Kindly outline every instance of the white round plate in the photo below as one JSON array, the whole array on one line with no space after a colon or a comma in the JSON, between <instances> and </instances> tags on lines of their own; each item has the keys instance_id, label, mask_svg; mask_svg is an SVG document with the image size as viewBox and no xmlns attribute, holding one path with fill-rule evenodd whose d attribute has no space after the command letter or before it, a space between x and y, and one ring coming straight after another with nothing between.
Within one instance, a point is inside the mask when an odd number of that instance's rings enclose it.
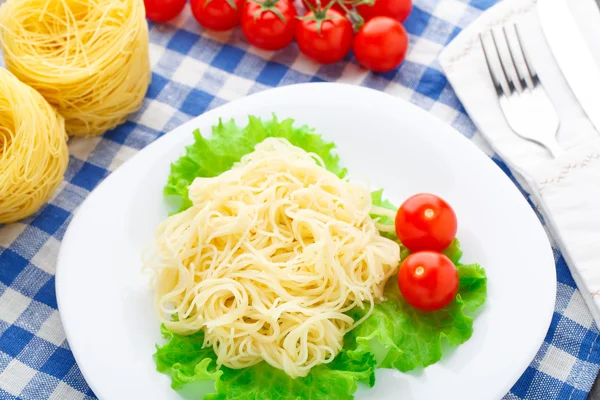
<instances>
[{"instance_id":1,"label":"white round plate","mask_svg":"<svg viewBox=\"0 0 600 400\"><path fill-rule=\"evenodd\" d=\"M170 379L156 371L152 357L156 343L162 343L158 321L154 313L152 291L141 271L141 253L152 241L155 228L169 211L162 194L171 163L184 153L184 146L193 142L192 131L198 128L207 135L220 118L235 118L238 123L246 124L248 115L288 117L313 127L327 139L335 142L343 164L349 169L351 176L385 189L385 195L397 204L416 192L433 192L447 199L456 211L459 222L458 234L467 262L479 262L488 274L488 296L486 305L475 321L473 338L435 364L418 373L405 374L389 370L378 370L375 388L359 388L356 399L442 399L480 400L501 398L524 371L541 345L551 319L555 300L556 280L553 256L543 227L520 192L500 169L479 149L456 131L417 107L377 91L348 85L320 83L289 86L265 91L230 103L201 115L162 137L144 149L105 180L87 199L75 215L64 238L58 260L56 288L60 313L70 346L85 378L97 396L104 400L130 399L180 399L181 395L170 388Z\"/></svg>"}]
</instances>

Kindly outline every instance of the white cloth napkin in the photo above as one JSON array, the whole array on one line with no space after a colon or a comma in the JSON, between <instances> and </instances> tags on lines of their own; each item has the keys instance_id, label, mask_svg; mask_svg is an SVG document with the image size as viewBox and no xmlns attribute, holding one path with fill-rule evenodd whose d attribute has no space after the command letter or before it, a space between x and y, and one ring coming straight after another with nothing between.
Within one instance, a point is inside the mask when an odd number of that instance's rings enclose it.
<instances>
[{"instance_id":1,"label":"white cloth napkin","mask_svg":"<svg viewBox=\"0 0 600 400\"><path fill-rule=\"evenodd\" d=\"M441 54L439 61L450 83L483 137L509 166L519 181L532 196L532 200L541 212L552 236L563 253L573 276L598 326L600 326L600 136L584 113L561 73L542 32L537 13L536 0L505 0L489 10L454 39ZM567 152L555 160L544 148L520 138L508 126L500 109L479 40L479 33L517 22L526 49L550 98L559 114L561 124L558 135L558 142ZM569 5L598 63L600 64L600 14L594 0L569 1Z\"/></svg>"}]
</instances>

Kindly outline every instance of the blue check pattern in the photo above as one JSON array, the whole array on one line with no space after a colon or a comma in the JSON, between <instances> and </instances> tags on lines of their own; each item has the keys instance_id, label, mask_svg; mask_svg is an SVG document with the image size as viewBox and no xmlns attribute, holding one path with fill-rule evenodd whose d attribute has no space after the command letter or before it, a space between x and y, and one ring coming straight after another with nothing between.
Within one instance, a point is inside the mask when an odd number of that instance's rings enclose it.
<instances>
[{"instance_id":1,"label":"blue check pattern","mask_svg":"<svg viewBox=\"0 0 600 400\"><path fill-rule=\"evenodd\" d=\"M115 169L138 151L165 133L205 111L246 95L276 86L305 82L337 81L366 86L387 92L414 103L447 122L478 144L507 174L511 175L505 164L490 151L460 104L437 62L438 53L465 27L497 0L415 0L415 7L405 25L410 35L411 49L404 64L395 71L383 74L370 73L360 68L352 57L333 65L318 65L300 55L295 44L275 54L248 47L238 30L218 34L201 30L187 11L170 24L150 24L150 48L153 72L151 85L141 109L124 124L100 137L71 139L69 143L71 156L68 171L54 198L34 216L20 222L0 227L0 400L20 399L27 400L54 399L66 400L95 398L77 366L64 334L57 309L54 278L58 248L74 212L90 192ZM560 253L555 251L558 285L556 306L551 326L543 344L532 363L504 399L585 399L598 372L600 361L599 333Z\"/></svg>"}]
</instances>

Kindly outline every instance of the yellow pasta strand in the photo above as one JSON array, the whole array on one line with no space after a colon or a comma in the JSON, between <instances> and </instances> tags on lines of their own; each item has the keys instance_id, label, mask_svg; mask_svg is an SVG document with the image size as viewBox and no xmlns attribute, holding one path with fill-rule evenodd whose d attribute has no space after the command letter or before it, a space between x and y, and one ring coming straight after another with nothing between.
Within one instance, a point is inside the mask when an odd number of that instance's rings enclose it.
<instances>
[{"instance_id":1,"label":"yellow pasta strand","mask_svg":"<svg viewBox=\"0 0 600 400\"><path fill-rule=\"evenodd\" d=\"M62 179L68 163L68 152L64 121L40 94L17 79L5 69L0 68L0 223L9 223L26 217L37 211L52 195Z\"/></svg>"},{"instance_id":2,"label":"yellow pasta strand","mask_svg":"<svg viewBox=\"0 0 600 400\"><path fill-rule=\"evenodd\" d=\"M75 136L98 135L124 122L129 114L138 110L141 105L150 81L151 74L148 53L148 29L142 0L8 0L0 9L0 39L7 69L23 82L37 90L65 118L67 134Z\"/></svg>"},{"instance_id":3,"label":"yellow pasta strand","mask_svg":"<svg viewBox=\"0 0 600 400\"><path fill-rule=\"evenodd\" d=\"M212 346L217 356L217 364L237 369L250 366L263 360L293 377L306 376L312 367L332 361L342 348L344 334L364 320L355 321L345 313L356 306L372 309L374 302L383 298L384 285L397 268L400 257L398 244L381 236L370 216L371 197L368 189L341 179L324 168L323 161L282 139L270 138L261 143L236 166L216 178L197 178L188 188L193 207L170 217L158 227L153 252L147 253L146 265L156 270L156 305L160 320L175 333L188 334L202 329L205 334L205 346Z\"/></svg>"}]
</instances>

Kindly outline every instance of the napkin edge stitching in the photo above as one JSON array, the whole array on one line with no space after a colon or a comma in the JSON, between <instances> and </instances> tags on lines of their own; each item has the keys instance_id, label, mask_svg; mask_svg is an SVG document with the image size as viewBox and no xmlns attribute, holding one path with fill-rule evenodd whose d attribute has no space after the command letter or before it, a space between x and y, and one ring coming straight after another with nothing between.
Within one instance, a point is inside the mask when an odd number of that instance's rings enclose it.
<instances>
[{"instance_id":1,"label":"napkin edge stitching","mask_svg":"<svg viewBox=\"0 0 600 400\"><path fill-rule=\"evenodd\" d=\"M543 181L538 184L538 191L541 196L545 188L552 185L557 184L566 179L567 176L573 171L577 169L581 169L589 166L593 161L600 160L600 153L589 153L583 160L579 162L569 163L563 167L562 171L555 177L551 178L547 178Z\"/></svg>"},{"instance_id":2,"label":"napkin edge stitching","mask_svg":"<svg viewBox=\"0 0 600 400\"><path fill-rule=\"evenodd\" d=\"M537 0L534 0L526 6L512 10L501 18L497 19L485 24L486 30L490 30L506 24L509 21L515 17L522 15L532 10L537 4ZM457 54L449 58L445 63L447 68L452 68L456 62L457 62L468 56L474 48L479 42L479 35L476 35L476 38L471 38L468 42L464 44L463 49Z\"/></svg>"}]
</instances>

